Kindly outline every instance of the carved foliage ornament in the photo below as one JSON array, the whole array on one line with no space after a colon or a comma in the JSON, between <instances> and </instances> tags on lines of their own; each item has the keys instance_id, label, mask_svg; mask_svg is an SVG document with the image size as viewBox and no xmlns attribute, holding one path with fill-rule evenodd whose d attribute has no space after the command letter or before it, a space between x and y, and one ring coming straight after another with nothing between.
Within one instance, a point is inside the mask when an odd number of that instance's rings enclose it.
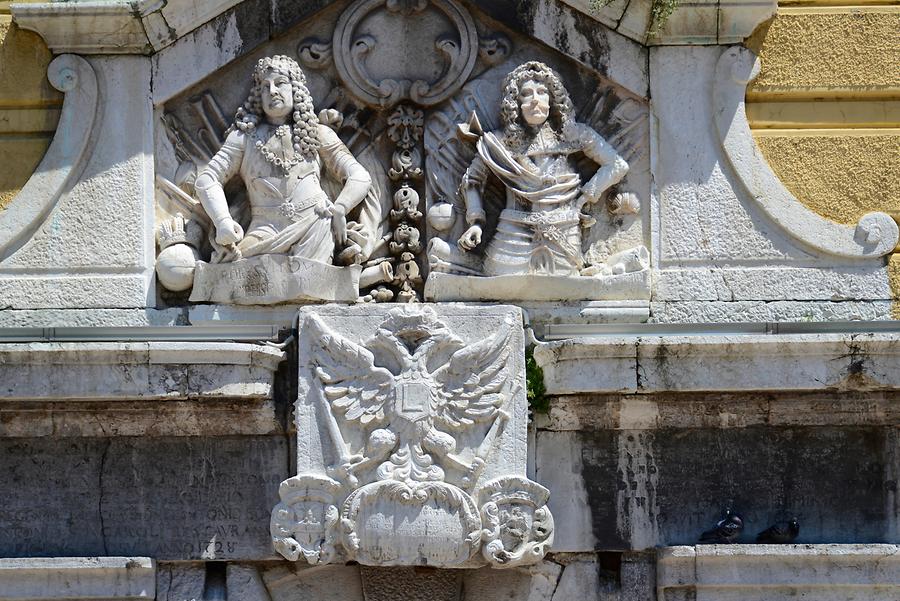
<instances>
[{"instance_id":1,"label":"carved foliage ornament","mask_svg":"<svg viewBox=\"0 0 900 601\"><path fill-rule=\"evenodd\" d=\"M312 468L318 462L305 453L313 446L305 437L314 430L320 432L322 474L311 469L281 484L281 502L273 511L271 529L275 548L290 561L302 558L312 564L354 560L366 565L420 565L468 567L487 563L502 568L538 562L552 544L553 521L546 504L550 492L524 476L525 400L522 388L521 326L515 323L516 311L506 311L499 328L486 338L466 343L429 307L407 306L385 312L374 334L360 345L337 332L315 314L309 314L302 326L301 343L309 346L308 358L301 360L301 377L311 388L297 403L299 466Z\"/></svg>"}]
</instances>

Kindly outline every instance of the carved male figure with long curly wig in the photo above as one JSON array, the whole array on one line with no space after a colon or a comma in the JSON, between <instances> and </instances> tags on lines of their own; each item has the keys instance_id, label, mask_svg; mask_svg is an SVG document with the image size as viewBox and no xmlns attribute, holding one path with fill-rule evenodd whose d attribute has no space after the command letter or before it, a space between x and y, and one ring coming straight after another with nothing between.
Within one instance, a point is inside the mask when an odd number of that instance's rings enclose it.
<instances>
[{"instance_id":1,"label":"carved male figure with long curly wig","mask_svg":"<svg viewBox=\"0 0 900 601\"><path fill-rule=\"evenodd\" d=\"M226 261L263 254L288 254L329 264L333 263L336 247L341 256L338 262L347 263L355 261L354 240L361 233L347 226L346 214L366 196L371 184L370 175L357 161L331 128L319 123L303 73L296 61L286 56L261 58L254 71L252 89L247 100L237 111L234 122L222 147L198 175L195 186L198 197L215 228L214 261ZM223 185L239 173L247 188L251 218L246 234L230 213ZM336 197L331 199L322 188L322 178L329 176L343 185Z\"/></svg>"},{"instance_id":2,"label":"carved male figure with long curly wig","mask_svg":"<svg viewBox=\"0 0 900 601\"><path fill-rule=\"evenodd\" d=\"M482 196L487 178L494 175L506 188L506 205L500 215L496 232L485 250L484 275L530 274L580 275L584 266L581 229L591 224L591 218L580 211L585 204L597 202L608 188L621 180L628 171L628 165L604 139L589 126L575 121L573 104L558 75L548 65L532 60L515 69L506 77L500 111L502 131L485 133L476 141L477 154L464 175L460 189L465 199L468 228L458 240L461 251L470 251L481 243L485 218ZM579 151L601 166L591 179L583 185L572 157Z\"/></svg>"}]
</instances>

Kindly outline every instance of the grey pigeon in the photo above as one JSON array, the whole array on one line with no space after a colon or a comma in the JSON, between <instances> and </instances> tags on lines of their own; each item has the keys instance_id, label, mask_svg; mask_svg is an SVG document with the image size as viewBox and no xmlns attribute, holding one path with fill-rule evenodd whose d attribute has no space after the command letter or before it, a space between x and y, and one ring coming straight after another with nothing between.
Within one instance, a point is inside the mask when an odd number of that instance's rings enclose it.
<instances>
[{"instance_id":1,"label":"grey pigeon","mask_svg":"<svg viewBox=\"0 0 900 601\"><path fill-rule=\"evenodd\" d=\"M723 519L721 519L713 528L702 533L699 541L703 543L724 544L735 542L742 532L744 527L743 520L729 509L726 509Z\"/></svg>"},{"instance_id":2,"label":"grey pigeon","mask_svg":"<svg viewBox=\"0 0 900 601\"><path fill-rule=\"evenodd\" d=\"M800 530L800 526L796 517L785 523L777 523L757 535L756 542L768 544L786 544L791 543L798 537Z\"/></svg>"}]
</instances>

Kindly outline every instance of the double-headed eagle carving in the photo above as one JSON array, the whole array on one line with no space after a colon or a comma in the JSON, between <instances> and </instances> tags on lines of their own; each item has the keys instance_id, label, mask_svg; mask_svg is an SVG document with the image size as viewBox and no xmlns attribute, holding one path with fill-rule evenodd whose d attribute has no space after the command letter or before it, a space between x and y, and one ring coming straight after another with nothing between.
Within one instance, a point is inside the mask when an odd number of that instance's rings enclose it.
<instances>
[{"instance_id":1,"label":"double-headed eagle carving","mask_svg":"<svg viewBox=\"0 0 900 601\"><path fill-rule=\"evenodd\" d=\"M549 491L524 476L524 417L520 336L516 336L515 312L507 312L493 332L469 332L470 344L452 332L432 308L417 306L391 309L368 339L359 344L338 333L313 313L303 324L301 378L305 385L298 403L298 444L314 433L316 457L298 475L283 482L279 491L281 501L273 512L271 527L274 546L285 558L317 564L353 559L367 565L477 566L486 562L501 568L540 561L552 542L552 517L546 507Z\"/></svg>"},{"instance_id":2,"label":"double-headed eagle carving","mask_svg":"<svg viewBox=\"0 0 900 601\"><path fill-rule=\"evenodd\" d=\"M322 385L322 393L330 419L330 434L337 437L335 443L338 462L331 469L331 475L339 480L346 478L354 485L363 471L378 464L377 479L413 482L444 481L450 469L460 472L459 482L465 489L474 484L484 465L484 456L510 416L502 408L517 384L511 381L507 366L510 356L510 323L477 343L467 345L429 310L409 314L397 312L391 314L363 347L330 330L316 317L311 318L310 326L319 342L311 354L314 372ZM494 423L472 457L464 460L457 452L456 436L478 423ZM363 452L352 453L344 443L338 420L370 430Z\"/></svg>"}]
</instances>

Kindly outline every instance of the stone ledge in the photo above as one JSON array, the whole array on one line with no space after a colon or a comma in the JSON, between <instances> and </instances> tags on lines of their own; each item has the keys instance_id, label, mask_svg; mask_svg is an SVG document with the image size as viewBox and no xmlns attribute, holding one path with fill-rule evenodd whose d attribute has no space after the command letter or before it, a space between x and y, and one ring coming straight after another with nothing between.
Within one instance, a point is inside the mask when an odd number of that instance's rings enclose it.
<instances>
[{"instance_id":1,"label":"stone ledge","mask_svg":"<svg viewBox=\"0 0 900 601\"><path fill-rule=\"evenodd\" d=\"M122 600L156 599L156 563L151 559L143 557L67 557L63 558L40 558L0 559L0 597L3 601L66 600L87 599Z\"/></svg>"},{"instance_id":2,"label":"stone ledge","mask_svg":"<svg viewBox=\"0 0 900 601\"><path fill-rule=\"evenodd\" d=\"M900 335L893 333L859 333L855 334L796 334L774 335L743 334L658 336L616 336L572 339L542 344L535 348L534 356L543 371L547 394L569 394L609 392L646 393L665 391L700 391L887 390L900 388L900 371L896 368L900 355Z\"/></svg>"},{"instance_id":3,"label":"stone ledge","mask_svg":"<svg viewBox=\"0 0 900 601\"><path fill-rule=\"evenodd\" d=\"M857 599L871 601L885 601L900 598L900 546L884 544L862 544L852 545L825 544L821 545L708 545L665 547L659 550L657 568L657 588L659 601L672 601L686 598L753 601L779 601L783 599L808 598L821 601Z\"/></svg>"},{"instance_id":4,"label":"stone ledge","mask_svg":"<svg viewBox=\"0 0 900 601\"><path fill-rule=\"evenodd\" d=\"M5 400L107 400L219 398L240 399L270 399L274 375L285 353L277 348L255 344L186 342L141 342L137 343L52 343L0 344L0 396Z\"/></svg>"},{"instance_id":5,"label":"stone ledge","mask_svg":"<svg viewBox=\"0 0 900 601\"><path fill-rule=\"evenodd\" d=\"M205 0L201 3L190 0L170 0L104 1L95 0L75 2L53 2L22 4L12 4L11 8L15 21L21 28L31 30L40 34L54 53L101 54L150 54L163 48L235 5L241 0Z\"/></svg>"},{"instance_id":6,"label":"stone ledge","mask_svg":"<svg viewBox=\"0 0 900 601\"><path fill-rule=\"evenodd\" d=\"M592 8L592 0L561 0L570 6L631 39L648 46L729 44L738 43L749 37L759 24L775 15L778 3L774 0L693 0L680 2L666 23L655 36L647 36L651 12L651 2L647 0L636 0L629 2L615 0L597 8Z\"/></svg>"},{"instance_id":7,"label":"stone ledge","mask_svg":"<svg viewBox=\"0 0 900 601\"><path fill-rule=\"evenodd\" d=\"M34 31L41 35L54 53L101 54L152 54L166 47L239 4L241 0L207 0L200 2L189 0L84 0L77 2L46 2L10 5L14 20L21 28ZM775 14L777 3L773 0L696 0L680 5L657 35L647 38L651 7L650 0L627 2L616 0L595 10L588 0L542 0L533 12L543 14L555 4L567 4L587 17L632 40L644 45L735 44L749 36L758 25ZM290 0L272 0L268 9L276 26L283 16L297 11ZM526 9L519 9L525 19ZM315 5L325 4L320 0Z\"/></svg>"}]
</instances>

